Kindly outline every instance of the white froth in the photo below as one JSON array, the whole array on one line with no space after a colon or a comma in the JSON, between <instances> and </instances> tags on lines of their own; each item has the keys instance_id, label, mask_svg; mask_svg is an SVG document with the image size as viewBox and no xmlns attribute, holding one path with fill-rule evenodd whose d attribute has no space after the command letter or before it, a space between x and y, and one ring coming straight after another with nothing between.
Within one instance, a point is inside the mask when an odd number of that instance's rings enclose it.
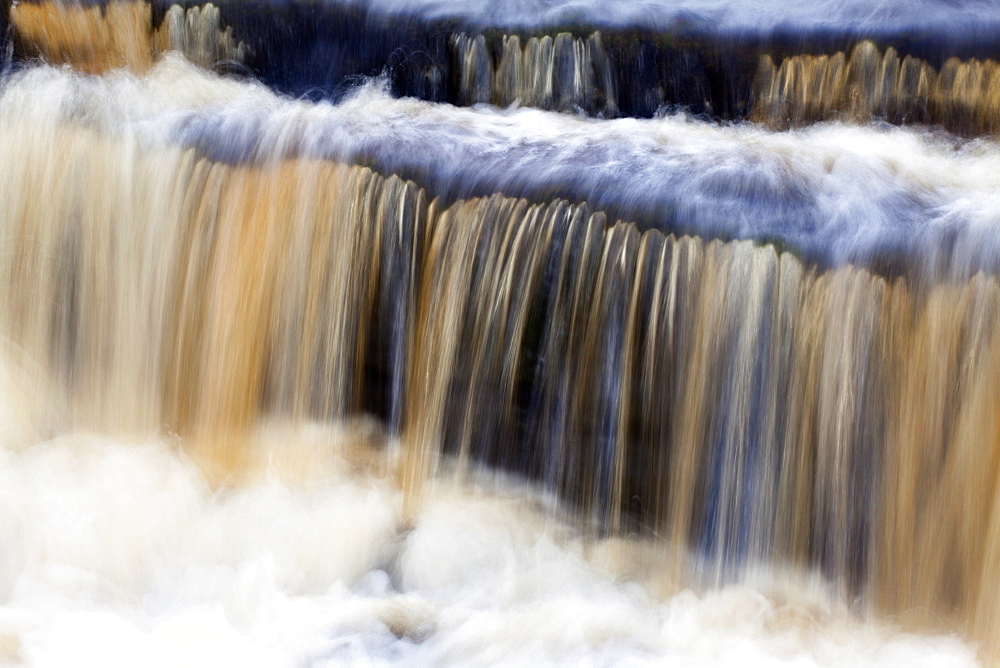
<instances>
[{"instance_id":1,"label":"white froth","mask_svg":"<svg viewBox=\"0 0 1000 668\"><path fill-rule=\"evenodd\" d=\"M474 0L325 0L332 4L354 4L384 12L429 18L463 19L479 25L495 27L536 27L552 25L640 26L650 28L668 28L676 22L703 29L741 32L789 27L802 31L812 29L838 29L862 32L880 29L890 25L896 29L925 29L940 32L975 29L1000 22L1000 10L987 0L964 0L960 2L942 2L935 0L774 0L509 0L502 2Z\"/></svg>"},{"instance_id":2,"label":"white froth","mask_svg":"<svg viewBox=\"0 0 1000 668\"><path fill-rule=\"evenodd\" d=\"M0 451L0 662L38 666L269 666L535 664L641 665L670 661L688 665L975 665L974 651L953 637L907 635L886 626L856 621L817 584L794 586L769 598L748 585L700 594L689 590L660 600L640 581L616 578L592 556L599 552L515 487L491 485L491 491L440 481L411 528L401 524L400 497L389 474L361 473L344 449L351 430L317 427L263 429L254 448L265 465L255 482L214 491L172 441L137 442L92 435L71 435ZM624 541L616 550L647 549ZM780 592L779 581L772 576L770 591Z\"/></svg>"}]
</instances>

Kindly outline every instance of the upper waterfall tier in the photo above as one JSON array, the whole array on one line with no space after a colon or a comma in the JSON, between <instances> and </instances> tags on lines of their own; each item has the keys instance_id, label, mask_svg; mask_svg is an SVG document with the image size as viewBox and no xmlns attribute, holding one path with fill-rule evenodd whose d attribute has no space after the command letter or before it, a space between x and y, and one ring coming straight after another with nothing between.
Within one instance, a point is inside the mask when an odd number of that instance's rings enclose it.
<instances>
[{"instance_id":1,"label":"upper waterfall tier","mask_svg":"<svg viewBox=\"0 0 1000 668\"><path fill-rule=\"evenodd\" d=\"M260 164L297 156L364 165L412 180L446 202L498 193L544 203L559 198L586 203L616 219L634 221L640 228L723 239L748 239L776 244L824 267L853 262L892 275L903 273L935 280L1000 270L997 222L1000 211L1000 148L988 141L963 142L913 129L857 127L833 124L777 134L752 125L721 127L677 115L658 119L595 120L536 110L469 109L392 97L373 83L336 104L287 100L258 85L228 80L169 56L145 76L82 77L62 68L32 68L10 79L0 97L0 112L6 119L81 125L140 143L193 148L216 162Z\"/></svg>"},{"instance_id":2,"label":"upper waterfall tier","mask_svg":"<svg viewBox=\"0 0 1000 668\"><path fill-rule=\"evenodd\" d=\"M925 0L905 6L891 2L804 3L767 0L745 3L724 0L577 2L456 3L439 0L347 2L218 0L215 4L127 1L116 2L21 2L8 7L18 57L69 63L90 73L121 66L144 71L163 50L181 50L197 65L252 75L282 93L315 98L337 98L364 77L386 73L394 94L465 105L527 106L606 117L650 117L675 108L721 120L753 119L778 128L820 120L887 121L896 124L935 124L967 136L1000 131L1000 74L997 67L1000 8L993 2L942 3Z\"/></svg>"}]
</instances>

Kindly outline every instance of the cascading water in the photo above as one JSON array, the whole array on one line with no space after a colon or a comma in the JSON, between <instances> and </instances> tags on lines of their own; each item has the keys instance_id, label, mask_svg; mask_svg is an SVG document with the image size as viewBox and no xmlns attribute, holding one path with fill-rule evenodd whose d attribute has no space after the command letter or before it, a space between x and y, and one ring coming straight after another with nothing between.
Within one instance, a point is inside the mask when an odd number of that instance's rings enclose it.
<instances>
[{"instance_id":1,"label":"cascading water","mask_svg":"<svg viewBox=\"0 0 1000 668\"><path fill-rule=\"evenodd\" d=\"M524 2L503 9L474 2L225 1L212 5L133 2L14 2L4 7L8 60L0 82L0 388L0 662L33 665L337 665L345 663L749 663L970 665L1000 661L1000 146L990 134L1000 125L1000 10L991 3L829 3L627 3Z\"/></svg>"}]
</instances>

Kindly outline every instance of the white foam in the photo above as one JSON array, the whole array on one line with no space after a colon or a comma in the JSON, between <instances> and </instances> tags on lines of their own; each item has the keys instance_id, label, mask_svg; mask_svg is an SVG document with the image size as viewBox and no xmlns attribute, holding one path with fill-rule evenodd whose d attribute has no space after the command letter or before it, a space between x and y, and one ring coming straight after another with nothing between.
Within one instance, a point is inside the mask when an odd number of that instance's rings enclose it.
<instances>
[{"instance_id":1,"label":"white foam","mask_svg":"<svg viewBox=\"0 0 1000 668\"><path fill-rule=\"evenodd\" d=\"M331 4L361 5L382 12L432 18L460 19L484 26L525 28L555 25L639 26L649 28L668 28L676 21L703 29L729 31L766 30L784 26L799 30L818 29L837 29L862 32L883 29L908 30L919 29L932 30L937 33L962 30L973 31L1000 21L1000 9L988 0L965 0L959 3L944 3L933 0L918 0L902 3L897 0L563 0L507 0L503 2L478 0L325 0Z\"/></svg>"},{"instance_id":2,"label":"white foam","mask_svg":"<svg viewBox=\"0 0 1000 668\"><path fill-rule=\"evenodd\" d=\"M773 599L746 585L698 595L689 590L660 601L641 582L616 579L588 556L596 551L514 485L486 491L439 481L411 529L400 530L400 496L388 474L362 474L344 453L345 432L333 427L265 429L255 447L270 464L260 478L243 486L214 491L170 441L129 442L100 436L72 435L0 452L0 542L4 559L0 575L0 659L35 666L248 666L389 664L420 665L574 663L628 665L670 661L703 665L975 665L974 651L955 638L910 636L888 627L856 621L816 585L802 584ZM309 459L308 476L283 477L277 473L304 456Z\"/></svg>"}]
</instances>

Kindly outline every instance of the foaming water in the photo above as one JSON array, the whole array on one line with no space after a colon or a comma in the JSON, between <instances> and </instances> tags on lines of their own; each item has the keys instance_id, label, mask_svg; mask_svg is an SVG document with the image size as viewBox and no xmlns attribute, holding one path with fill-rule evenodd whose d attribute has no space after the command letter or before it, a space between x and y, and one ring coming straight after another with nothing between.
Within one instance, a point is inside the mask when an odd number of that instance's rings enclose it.
<instances>
[{"instance_id":1,"label":"foaming water","mask_svg":"<svg viewBox=\"0 0 1000 668\"><path fill-rule=\"evenodd\" d=\"M704 664L805 665L977 665L973 651L953 637L907 635L889 625L859 622L814 579L796 574L760 575L756 584L700 593L650 585L645 545L589 543L545 509L547 502L522 485L487 479L472 487L439 480L418 515L404 527L392 474L394 449L364 425L290 427L274 424L247 440L258 472L240 487L213 489L170 440L126 441L76 433L0 451L0 539L5 545L0 592L0 662L38 666L83 665L326 666L355 664L456 665L469 663L570 662L637 665L675 661Z\"/></svg>"},{"instance_id":2,"label":"foaming water","mask_svg":"<svg viewBox=\"0 0 1000 668\"><path fill-rule=\"evenodd\" d=\"M536 28L554 25L594 24L667 29L678 22L706 29L721 29L735 31L787 26L849 29L860 32L891 25L898 29L932 28L939 32L949 28L973 30L1000 22L1000 10L988 0L969 0L959 3L943 3L937 0L920 0L903 6L891 0L863 1L755 0L751 3L732 0L687 0L680 2L649 0L634 2L627 0L517 0L512 2L496 3L485 0L465 0L458 2L443 0L417 0L413 2L398 0L324 0L324 4L359 7L385 13L437 19L459 19L478 26ZM273 5L296 4L288 0L274 0Z\"/></svg>"}]
</instances>

